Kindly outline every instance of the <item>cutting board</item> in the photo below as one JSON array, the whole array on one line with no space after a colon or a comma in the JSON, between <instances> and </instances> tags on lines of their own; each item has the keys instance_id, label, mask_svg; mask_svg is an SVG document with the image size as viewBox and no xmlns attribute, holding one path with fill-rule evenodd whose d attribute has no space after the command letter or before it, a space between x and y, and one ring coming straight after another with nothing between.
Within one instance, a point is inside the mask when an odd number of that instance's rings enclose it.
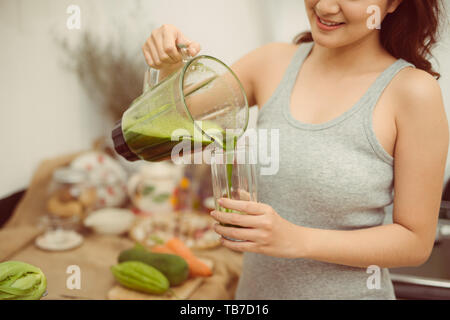
<instances>
[{"instance_id":1,"label":"cutting board","mask_svg":"<svg viewBox=\"0 0 450 320\"><path fill-rule=\"evenodd\" d=\"M191 278L187 280L181 285L175 287L171 287L172 292L168 291L162 295L156 295L144 293L128 289L124 287L117 284L113 288L108 291L107 298L110 300L183 300L188 299L191 294L201 285L205 278L199 277L195 278ZM197 258L207 264L213 271L214 263L212 260L204 258Z\"/></svg>"}]
</instances>

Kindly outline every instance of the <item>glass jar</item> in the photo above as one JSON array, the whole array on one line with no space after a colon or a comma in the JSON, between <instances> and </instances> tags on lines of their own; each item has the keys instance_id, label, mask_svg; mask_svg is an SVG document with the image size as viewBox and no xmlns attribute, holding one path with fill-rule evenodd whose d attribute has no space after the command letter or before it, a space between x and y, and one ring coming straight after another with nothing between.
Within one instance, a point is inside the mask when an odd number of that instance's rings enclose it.
<instances>
[{"instance_id":1,"label":"glass jar","mask_svg":"<svg viewBox=\"0 0 450 320\"><path fill-rule=\"evenodd\" d=\"M40 219L40 226L45 229L45 233L36 239L36 245L41 249L53 251L59 251L71 249L80 245L84 239L79 232L81 228L81 222L86 216L95 206L97 196L95 189L89 182L89 178L86 171L65 167L56 169L53 173L52 179L47 191L47 201L46 205L48 214Z\"/></svg>"},{"instance_id":2,"label":"glass jar","mask_svg":"<svg viewBox=\"0 0 450 320\"><path fill-rule=\"evenodd\" d=\"M85 171L65 167L54 170L51 182L48 189L47 210L49 214L48 223L52 225L56 228L73 229L78 229L81 222L94 207L96 203L97 197L95 188L90 184L88 175Z\"/></svg>"}]
</instances>

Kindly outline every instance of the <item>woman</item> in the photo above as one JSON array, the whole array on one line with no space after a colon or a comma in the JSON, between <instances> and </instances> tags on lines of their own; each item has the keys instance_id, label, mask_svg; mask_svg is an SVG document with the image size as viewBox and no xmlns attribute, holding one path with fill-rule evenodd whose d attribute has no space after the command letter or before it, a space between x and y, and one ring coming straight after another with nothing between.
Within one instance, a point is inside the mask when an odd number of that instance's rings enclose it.
<instances>
[{"instance_id":1,"label":"woman","mask_svg":"<svg viewBox=\"0 0 450 320\"><path fill-rule=\"evenodd\" d=\"M271 43L250 53L231 66L242 82L250 105L259 105L258 128L279 129L279 172L272 176L259 176L259 203L222 199L222 206L248 213L244 215L221 212L211 212L216 221L243 226L234 228L217 225L215 230L221 235L246 241L237 242L222 240L225 247L245 253L242 273L236 294L236 299L396 299L387 268L422 265L428 258L433 247L442 190L449 138L449 129L436 73L428 60L431 47L435 45L440 13L439 0L304 0L312 31L297 37L294 44ZM187 40L175 26L165 25L153 31L142 49L149 65L169 72L181 60L175 43L186 43L191 54L196 55L200 49L199 43ZM393 224L382 225L385 207L393 203ZM381 28L376 28L376 13L380 15Z\"/></svg>"}]
</instances>

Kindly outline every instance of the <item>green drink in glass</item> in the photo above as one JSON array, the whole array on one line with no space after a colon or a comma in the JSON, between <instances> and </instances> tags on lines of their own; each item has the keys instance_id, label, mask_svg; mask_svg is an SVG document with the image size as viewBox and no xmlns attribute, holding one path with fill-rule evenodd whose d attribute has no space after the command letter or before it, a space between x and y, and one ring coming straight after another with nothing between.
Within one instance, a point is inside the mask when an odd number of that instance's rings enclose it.
<instances>
[{"instance_id":1,"label":"green drink in glass","mask_svg":"<svg viewBox=\"0 0 450 320\"><path fill-rule=\"evenodd\" d=\"M256 160L255 153L248 143L242 144L236 144L236 138L233 143L229 143L222 147L217 147L212 151L211 158L211 166L213 190L215 201L215 209L219 211L242 214L246 214L245 213L223 207L218 204L217 200L220 198L227 198L236 200L257 201ZM241 227L235 225L225 224L221 224L230 227ZM234 241L242 241L226 237L226 239Z\"/></svg>"}]
</instances>

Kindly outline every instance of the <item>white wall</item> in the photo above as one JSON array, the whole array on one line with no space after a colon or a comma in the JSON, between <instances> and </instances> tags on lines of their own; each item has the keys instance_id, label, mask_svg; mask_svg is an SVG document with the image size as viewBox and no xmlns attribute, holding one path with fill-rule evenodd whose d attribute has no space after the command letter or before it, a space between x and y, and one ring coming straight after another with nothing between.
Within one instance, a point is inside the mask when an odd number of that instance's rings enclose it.
<instances>
[{"instance_id":1,"label":"white wall","mask_svg":"<svg viewBox=\"0 0 450 320\"><path fill-rule=\"evenodd\" d=\"M71 3L81 6L81 27L92 31L106 39L115 35L119 26L127 36L125 45L136 52L136 58L141 60L140 47L153 27L166 23L176 24L189 36L203 45L203 52L216 56L230 64L247 52L264 43L264 37L259 28L259 9L257 0L193 0L189 1L171 0L145 1L95 0L0 0L0 38L2 43L0 53L0 144L1 148L0 167L0 197L4 196L26 186L38 164L43 159L89 147L93 139L105 133L109 134L111 124L98 112L99 108L89 100L74 74L68 72L62 65L63 58L53 39L55 35L68 39L71 43L75 43L81 33L75 30L70 31L66 28L67 8Z\"/></svg>"},{"instance_id":2,"label":"white wall","mask_svg":"<svg viewBox=\"0 0 450 320\"><path fill-rule=\"evenodd\" d=\"M123 44L141 60L140 47L151 29L164 23L170 23L179 27L189 37L201 43L204 52L217 57L230 65L246 53L263 44L272 41L290 41L299 32L308 28L303 2L299 0L152 0L0 0L0 38L2 44L0 54L0 143L1 150L0 165L0 197L26 186L34 170L42 159L89 147L93 139L103 134L108 134L111 126L99 112L99 108L89 100L74 74L70 73L61 66L63 56L53 40L54 35L68 39L72 43L76 43L81 32L66 29L67 8L71 3L81 6L82 28L95 32L106 40L117 35L118 28L127 36ZM450 105L450 38L447 33L435 54L441 65L439 69L443 75L441 82L447 109ZM254 125L256 113L254 108L251 121ZM446 180L450 174L447 169Z\"/></svg>"},{"instance_id":3,"label":"white wall","mask_svg":"<svg viewBox=\"0 0 450 320\"><path fill-rule=\"evenodd\" d=\"M0 70L0 143L1 147L0 168L1 172L0 195L4 195L27 185L31 175L41 159L76 150L89 146L91 140L102 131L102 120L100 115L96 114L73 75L64 71L58 63L58 52L53 44L49 33L51 24L64 18L65 8L61 3L46 1L34 1L8 0L0 2L0 36L2 43L0 54L1 65Z\"/></svg>"}]
</instances>

